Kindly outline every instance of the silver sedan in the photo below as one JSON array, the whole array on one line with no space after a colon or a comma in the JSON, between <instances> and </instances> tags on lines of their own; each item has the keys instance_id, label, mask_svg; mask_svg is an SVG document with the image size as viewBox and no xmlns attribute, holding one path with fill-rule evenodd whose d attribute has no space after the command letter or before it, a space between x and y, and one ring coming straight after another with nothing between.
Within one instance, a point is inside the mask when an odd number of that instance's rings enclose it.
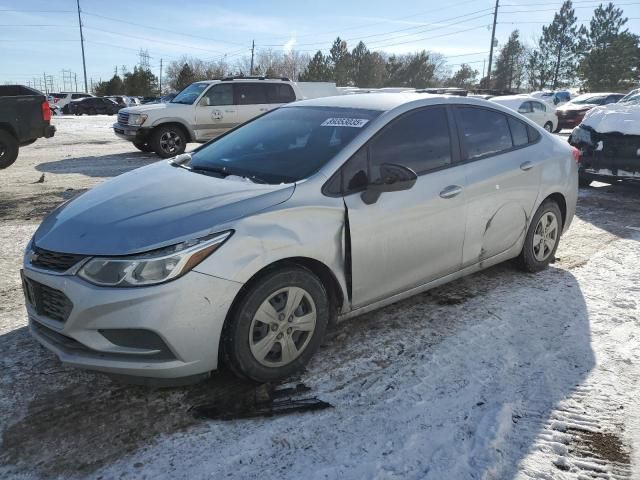
<instances>
[{"instance_id":1,"label":"silver sedan","mask_svg":"<svg viewBox=\"0 0 640 480\"><path fill-rule=\"evenodd\" d=\"M483 100L422 94L378 93L316 99L290 104L258 118L186 154L136 170L106 182L52 212L37 230L24 255L23 283L31 334L68 364L118 375L189 380L206 375L223 362L239 374L264 383L282 379L301 369L319 347L329 323L375 309L512 258L530 273L546 268L552 260L562 233L567 230L575 213L579 156L576 150L512 110Z\"/></svg>"}]
</instances>

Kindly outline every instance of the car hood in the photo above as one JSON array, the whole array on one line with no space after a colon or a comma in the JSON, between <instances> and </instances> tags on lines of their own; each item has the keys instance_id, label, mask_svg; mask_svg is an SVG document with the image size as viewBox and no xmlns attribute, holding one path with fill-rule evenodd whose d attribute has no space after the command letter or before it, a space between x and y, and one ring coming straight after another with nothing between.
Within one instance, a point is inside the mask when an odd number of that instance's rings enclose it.
<instances>
[{"instance_id":1,"label":"car hood","mask_svg":"<svg viewBox=\"0 0 640 480\"><path fill-rule=\"evenodd\" d=\"M596 104L576 104L572 105L568 104L564 104L563 106L557 108L557 110L566 111L576 111L585 110L593 108L597 106Z\"/></svg>"},{"instance_id":2,"label":"car hood","mask_svg":"<svg viewBox=\"0 0 640 480\"><path fill-rule=\"evenodd\" d=\"M141 113L145 113L156 110L163 110L173 108L177 105L185 106L180 104L158 103L152 104L146 104L138 106L128 107L121 110L121 112L126 113L134 114L135 113L139 114Z\"/></svg>"},{"instance_id":3,"label":"car hood","mask_svg":"<svg viewBox=\"0 0 640 480\"><path fill-rule=\"evenodd\" d=\"M286 201L293 193L296 185L261 185L239 177L218 178L191 172L164 161L137 169L106 182L62 205L46 217L34 235L35 246L55 252L91 255L127 255L156 249L219 231L221 225Z\"/></svg>"},{"instance_id":4,"label":"car hood","mask_svg":"<svg viewBox=\"0 0 640 480\"><path fill-rule=\"evenodd\" d=\"M600 133L620 133L626 135L640 135L640 105L626 104L621 104L617 103L604 106L597 107L589 111L582 122L582 126L587 126Z\"/></svg>"}]
</instances>

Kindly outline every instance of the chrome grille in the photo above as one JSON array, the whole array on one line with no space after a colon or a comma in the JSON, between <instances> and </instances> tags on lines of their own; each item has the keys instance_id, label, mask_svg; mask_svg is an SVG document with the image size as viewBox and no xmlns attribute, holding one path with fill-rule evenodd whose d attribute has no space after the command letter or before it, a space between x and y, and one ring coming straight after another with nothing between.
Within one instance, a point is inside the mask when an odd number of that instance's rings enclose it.
<instances>
[{"instance_id":1,"label":"chrome grille","mask_svg":"<svg viewBox=\"0 0 640 480\"><path fill-rule=\"evenodd\" d=\"M83 255L68 254L49 251L34 247L29 257L30 262L34 267L60 272L64 272L68 270L86 257Z\"/></svg>"},{"instance_id":2,"label":"chrome grille","mask_svg":"<svg viewBox=\"0 0 640 480\"><path fill-rule=\"evenodd\" d=\"M117 120L118 118L118 124L123 125L127 125L128 123L129 117L129 113L123 112L119 112L118 115Z\"/></svg>"}]
</instances>

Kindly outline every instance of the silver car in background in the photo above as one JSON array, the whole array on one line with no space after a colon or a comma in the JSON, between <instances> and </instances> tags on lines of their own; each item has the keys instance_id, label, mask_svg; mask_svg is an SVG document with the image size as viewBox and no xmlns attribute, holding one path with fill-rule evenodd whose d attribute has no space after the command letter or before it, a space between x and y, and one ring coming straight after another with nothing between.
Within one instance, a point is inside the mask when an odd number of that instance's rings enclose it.
<instances>
[{"instance_id":1,"label":"silver car in background","mask_svg":"<svg viewBox=\"0 0 640 480\"><path fill-rule=\"evenodd\" d=\"M512 258L531 273L545 268L553 259L561 234L568 229L575 212L579 157L576 150L512 110L483 100L411 93L375 94L323 98L293 103L266 114L187 154L133 171L106 182L55 210L44 220L25 251L23 277L31 333L67 364L114 374L170 379L200 377L224 363L240 375L264 382L280 380L301 369L318 348L329 323L375 309Z\"/></svg>"}]
</instances>

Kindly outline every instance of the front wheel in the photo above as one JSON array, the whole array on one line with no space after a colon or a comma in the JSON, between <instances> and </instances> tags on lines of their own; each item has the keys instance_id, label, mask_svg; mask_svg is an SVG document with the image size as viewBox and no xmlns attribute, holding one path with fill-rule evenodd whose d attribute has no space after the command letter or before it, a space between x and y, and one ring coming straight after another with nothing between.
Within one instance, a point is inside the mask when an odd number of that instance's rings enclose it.
<instances>
[{"instance_id":1,"label":"front wheel","mask_svg":"<svg viewBox=\"0 0 640 480\"><path fill-rule=\"evenodd\" d=\"M269 273L251 287L242 298L241 302L225 327L222 342L222 347L226 363L239 375L263 383L283 380L304 367L319 347L325 333L329 318L329 302L327 293L323 285L315 275L306 269L295 267L291 267Z\"/></svg>"},{"instance_id":2,"label":"front wheel","mask_svg":"<svg viewBox=\"0 0 640 480\"><path fill-rule=\"evenodd\" d=\"M187 139L183 130L177 126L170 125L157 127L152 133L149 144L150 144L153 151L159 156L163 158L168 158L182 154L185 151Z\"/></svg>"},{"instance_id":3,"label":"front wheel","mask_svg":"<svg viewBox=\"0 0 640 480\"><path fill-rule=\"evenodd\" d=\"M526 271L534 273L546 269L554 258L559 242L562 229L562 216L557 203L551 200L547 200L537 210L529 226L522 250L518 259L519 265Z\"/></svg>"}]
</instances>

